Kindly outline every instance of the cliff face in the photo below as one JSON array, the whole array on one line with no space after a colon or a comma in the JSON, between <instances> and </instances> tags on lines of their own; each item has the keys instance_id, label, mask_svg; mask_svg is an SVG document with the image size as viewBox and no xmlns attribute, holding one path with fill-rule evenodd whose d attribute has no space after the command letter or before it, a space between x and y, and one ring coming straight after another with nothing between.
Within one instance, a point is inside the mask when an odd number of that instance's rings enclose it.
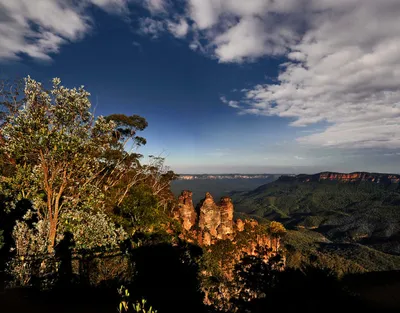
<instances>
[{"instance_id":1,"label":"cliff face","mask_svg":"<svg viewBox=\"0 0 400 313\"><path fill-rule=\"evenodd\" d=\"M362 172L345 173L325 172L312 175L304 175L304 174L291 177L287 176L282 176L279 180L297 180L301 182L320 181L327 181L350 182L362 182L367 181L376 183L389 184L396 184L400 183L400 175L394 174L385 174Z\"/></svg>"},{"instance_id":2,"label":"cliff face","mask_svg":"<svg viewBox=\"0 0 400 313\"><path fill-rule=\"evenodd\" d=\"M192 192L186 190L182 192L180 197L178 198L179 204L177 209L174 213L174 218L180 221L184 230L182 237L189 241L195 241L202 246L209 246L214 244L220 240L229 240L236 245L241 239L240 251L248 254L255 255L257 249L268 251L268 253L275 253L280 249L279 239L274 239L261 231L265 226L259 225L257 221L251 219L243 221L239 219L235 222L233 219L234 207L232 201L229 197L222 197L217 205L211 194L206 192L205 197L198 207L198 217L192 202ZM246 240L242 239L246 237Z\"/></svg>"},{"instance_id":3,"label":"cliff face","mask_svg":"<svg viewBox=\"0 0 400 313\"><path fill-rule=\"evenodd\" d=\"M191 191L183 191L179 199L179 205L174 214L175 219L181 222L183 230L179 237L186 241L195 243L202 247L205 267L202 268L201 275L206 283L201 288L204 293L204 303L221 309L218 303L229 303L230 299L238 295L242 287L228 282L234 282L236 264L240 263L243 256L248 255L258 257L265 262L269 261L272 256L276 256L280 251L280 238L273 230L273 221L270 226L260 224L255 220L250 219L233 221L234 207L232 201L229 197L222 197L217 204L210 193L206 193L205 197L197 207L198 217L193 207ZM209 285L209 277L215 276L224 278ZM281 261L276 268L282 268L285 262L283 255ZM229 306L224 309L231 311Z\"/></svg>"},{"instance_id":4,"label":"cliff face","mask_svg":"<svg viewBox=\"0 0 400 313\"><path fill-rule=\"evenodd\" d=\"M233 215L234 210L232 202L229 197L222 197L218 205L215 203L213 198L210 193L206 193L205 198L199 206L199 227L202 233L209 233L210 236L206 235L207 239L206 242L210 242L209 238L226 239L234 232L234 228Z\"/></svg>"},{"instance_id":5,"label":"cliff face","mask_svg":"<svg viewBox=\"0 0 400 313\"><path fill-rule=\"evenodd\" d=\"M199 221L199 226L202 232L209 232L212 237L217 237L217 229L221 223L221 212L219 207L215 203L213 198L210 193L206 193L205 198L202 203L200 207L199 214L200 214Z\"/></svg>"},{"instance_id":6,"label":"cliff face","mask_svg":"<svg viewBox=\"0 0 400 313\"><path fill-rule=\"evenodd\" d=\"M220 206L219 204L220 209L221 219L220 224L217 229L217 234L219 239L225 239L229 237L230 235L234 233L234 226L233 217L234 209L232 201L229 197L223 197L220 201Z\"/></svg>"},{"instance_id":7,"label":"cliff face","mask_svg":"<svg viewBox=\"0 0 400 313\"><path fill-rule=\"evenodd\" d=\"M183 191L178 199L178 207L176 211L174 213L174 217L180 221L184 230L189 231L195 224L196 223L197 215L194 208L192 198L192 192L190 191L185 191L187 190Z\"/></svg>"}]
</instances>

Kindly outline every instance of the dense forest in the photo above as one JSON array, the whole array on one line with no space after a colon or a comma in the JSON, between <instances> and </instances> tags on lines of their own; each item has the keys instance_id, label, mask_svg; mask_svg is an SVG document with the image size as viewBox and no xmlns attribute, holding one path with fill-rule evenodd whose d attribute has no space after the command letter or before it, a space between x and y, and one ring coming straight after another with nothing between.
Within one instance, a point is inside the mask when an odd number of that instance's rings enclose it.
<instances>
[{"instance_id":1,"label":"dense forest","mask_svg":"<svg viewBox=\"0 0 400 313\"><path fill-rule=\"evenodd\" d=\"M312 256L323 262L331 262L336 267L344 266L341 271L350 269L361 271L383 271L400 269L400 213L399 209L400 185L397 181L393 183L387 182L358 181L348 182L316 180L312 176L304 180L300 174L298 177L282 177L276 181L259 187L252 191L244 193L236 193L233 197L236 202L237 210L259 219L273 219L282 222L289 230L285 239L287 248L292 250L293 262Z\"/></svg>"},{"instance_id":2,"label":"dense forest","mask_svg":"<svg viewBox=\"0 0 400 313\"><path fill-rule=\"evenodd\" d=\"M0 123L0 187L1 279L3 283L0 303L3 312L257 312L272 309L322 308L328 304L332 308L395 307L395 301L386 301L384 307L379 296L366 297L359 287L366 286L364 276L352 265L347 265L345 257L338 257L333 265L318 258L315 262L292 252L305 253L298 245L311 247L314 243L313 235L288 232L276 219L289 218L297 200L268 197L269 207L257 204L247 213L264 217L258 224L246 215L242 224L238 221L228 227L241 230L222 238L212 238L212 245L193 237L176 216L187 204L180 203L172 194L169 184L178 176L166 166L164 158L152 155L146 164L138 149L147 142L140 134L148 125L144 117L133 115L114 114L107 116L95 116L91 108L90 95L83 87L68 89L56 77L50 90L28 76L24 81L3 82L1 86ZM338 197L318 203L330 203L330 218L338 218L337 204L354 200L350 197ZM394 218L393 207L385 202L385 206L377 207L373 214L383 214L389 219ZM320 216L314 214L301 221L306 225L322 224ZM217 214L221 208L207 198L202 202L205 210L207 202ZM373 202L375 193L361 191L358 196ZM384 281L390 285L398 280L398 273L393 273ZM255 244L249 254L247 245L263 241L265 245ZM379 279L368 280L379 288ZM385 296L391 296L394 289L389 289ZM296 197L299 191L293 190L289 192ZM317 192L314 197L325 197ZM277 245L281 239L286 245Z\"/></svg>"}]
</instances>

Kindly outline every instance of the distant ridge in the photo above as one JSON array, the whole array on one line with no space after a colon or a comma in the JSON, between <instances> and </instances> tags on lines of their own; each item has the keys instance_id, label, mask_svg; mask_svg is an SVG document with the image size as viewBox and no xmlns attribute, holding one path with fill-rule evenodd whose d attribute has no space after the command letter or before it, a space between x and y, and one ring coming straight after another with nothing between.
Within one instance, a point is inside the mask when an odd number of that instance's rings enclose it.
<instances>
[{"instance_id":1,"label":"distant ridge","mask_svg":"<svg viewBox=\"0 0 400 313\"><path fill-rule=\"evenodd\" d=\"M179 174L178 178L176 179L181 180L197 180L202 179L202 180L206 179L210 180L225 179L264 179L272 177L275 179L279 178L282 174L242 174L232 173L230 174Z\"/></svg>"},{"instance_id":2,"label":"distant ridge","mask_svg":"<svg viewBox=\"0 0 400 313\"><path fill-rule=\"evenodd\" d=\"M331 243L325 243L319 239L314 243L318 252L328 251L351 260L356 259L360 265L371 270L391 270L400 268L400 174L394 174L361 172L343 173L325 171L311 175L304 174L300 175L282 176L277 180L258 187L252 191L233 194L231 197L237 211L255 218L280 221L298 237L292 243L296 244L298 249L308 249L304 241L310 233L314 235L319 235L326 238ZM359 255L360 250L354 246L344 254L341 248L347 244L363 246L371 251L361 257ZM381 257L372 255L377 251L388 254Z\"/></svg>"},{"instance_id":3,"label":"distant ridge","mask_svg":"<svg viewBox=\"0 0 400 313\"><path fill-rule=\"evenodd\" d=\"M284 181L293 181L306 182L327 181L350 182L359 182L366 181L385 184L395 184L400 183L400 174L387 174L379 173L359 172L343 173L333 172L322 172L315 174L283 175L277 180Z\"/></svg>"}]
</instances>

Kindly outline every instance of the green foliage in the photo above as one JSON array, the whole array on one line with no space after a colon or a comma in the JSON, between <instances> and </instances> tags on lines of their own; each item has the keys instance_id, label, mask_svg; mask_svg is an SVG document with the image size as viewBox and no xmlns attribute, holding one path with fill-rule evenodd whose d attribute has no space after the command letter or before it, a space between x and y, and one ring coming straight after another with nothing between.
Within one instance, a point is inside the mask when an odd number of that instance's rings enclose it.
<instances>
[{"instance_id":1,"label":"green foliage","mask_svg":"<svg viewBox=\"0 0 400 313\"><path fill-rule=\"evenodd\" d=\"M400 230L400 213L397 200L400 195L400 189L398 184L387 185L370 182L348 183L325 181L313 182L303 182L296 180L279 180L260 187L251 192L239 194L233 197L237 204L236 208L251 215L258 214L260 219L280 220L283 224L291 230L284 240L289 249L288 264L297 267L303 262L310 263L310 259L322 266L329 266L339 272L367 270L390 270L397 262L398 256L392 254L400 254L400 243L397 235ZM349 253L352 249L356 252L362 250L367 260L358 257L357 252ZM314 230L310 232L303 229Z\"/></svg>"},{"instance_id":2,"label":"green foliage","mask_svg":"<svg viewBox=\"0 0 400 313\"><path fill-rule=\"evenodd\" d=\"M60 79L54 78L51 90L47 90L39 83L27 76L22 101L19 106L13 106L9 100L2 110L0 136L2 143L0 147L0 156L11 170L0 180L2 193L10 200L8 208L13 208L17 200L28 199L32 204L37 218L48 224L48 251L52 252L59 237L66 227L66 223L70 223L67 228L74 224L76 228L83 227L85 220L88 224L84 234L78 237L89 241L80 245L81 247L98 246L108 246L107 242L99 243L101 236L96 236L91 225L104 233L103 239L107 241L110 237L101 225L106 225L113 232L113 228L99 212L104 212L107 207L121 203L135 184L146 179L148 170L139 163L138 154L127 151L126 144L130 142L132 149L146 143L144 138L137 136L137 132L147 128L146 120L138 115L128 116L119 114L106 117L94 117L90 110L89 94L84 87L69 89L61 85Z\"/></svg>"},{"instance_id":3,"label":"green foliage","mask_svg":"<svg viewBox=\"0 0 400 313\"><path fill-rule=\"evenodd\" d=\"M116 125L115 134L115 138L119 141L124 141L133 138L135 144L139 146L146 144L146 139L142 137L136 136L137 131L143 131L148 125L147 121L143 117L136 115L128 116L121 114L113 114L106 117L106 120L114 122Z\"/></svg>"},{"instance_id":4,"label":"green foliage","mask_svg":"<svg viewBox=\"0 0 400 313\"><path fill-rule=\"evenodd\" d=\"M235 264L242 255L244 250L249 244L257 242L257 239L264 236L271 236L274 238L281 238L286 232L286 230L280 222L273 222L268 224L262 224L250 225L250 223L245 223L244 230L236 233L234 241L228 239L224 240L217 240L213 245L205 247L202 259L202 266L205 271L215 277L221 279L232 271ZM262 249L265 247L260 247L258 248Z\"/></svg>"},{"instance_id":5,"label":"green foliage","mask_svg":"<svg viewBox=\"0 0 400 313\"><path fill-rule=\"evenodd\" d=\"M236 200L238 203L237 207L243 211L250 212L259 208L263 208L265 217L269 217L274 216L275 212L274 208L279 208L279 210L290 217L301 212L302 214L309 213L304 217L318 215L322 212L327 212L326 216L331 219L335 217L352 213L356 209L363 208L364 213L367 208L376 207L381 207L388 212L382 212L388 214L393 214L386 205L390 202L389 199L399 194L398 190L390 190L383 186L372 182L352 183L318 182L310 182L284 181L278 180L278 181L262 186L251 192L237 196Z\"/></svg>"},{"instance_id":6,"label":"green foliage","mask_svg":"<svg viewBox=\"0 0 400 313\"><path fill-rule=\"evenodd\" d=\"M236 296L237 300L245 302L255 298L261 298L266 296L266 291L275 287L279 272L283 267L282 257L278 255L269 259L267 263L261 257L245 255L235 267L234 284L237 290Z\"/></svg>"},{"instance_id":7,"label":"green foliage","mask_svg":"<svg viewBox=\"0 0 400 313\"><path fill-rule=\"evenodd\" d=\"M205 271L215 277L222 279L229 267L234 265L233 262L237 256L238 251L238 247L231 242L233 241L226 239L228 240L219 240L214 244L208 247L203 249L204 251L201 261L202 266Z\"/></svg>"},{"instance_id":8,"label":"green foliage","mask_svg":"<svg viewBox=\"0 0 400 313\"><path fill-rule=\"evenodd\" d=\"M117 221L132 234L136 232L146 232L161 231L165 230L165 225L171 221L166 211L159 207L159 198L153 194L153 189L144 183L131 188L127 196L119 207L115 208L114 212Z\"/></svg>"},{"instance_id":9,"label":"green foliage","mask_svg":"<svg viewBox=\"0 0 400 313\"><path fill-rule=\"evenodd\" d=\"M147 304L147 300L143 299L140 301L135 301L137 302L131 304L129 301L130 294L128 290L123 286L121 286L118 290L118 292L121 298L121 300L119 304L118 311L120 313L136 312L139 313L157 313L157 309L156 311L151 307L153 306L147 307L146 302Z\"/></svg>"},{"instance_id":10,"label":"green foliage","mask_svg":"<svg viewBox=\"0 0 400 313\"><path fill-rule=\"evenodd\" d=\"M268 226L268 233L272 236L278 238L280 238L286 234L286 230L282 223L276 221L272 221Z\"/></svg>"},{"instance_id":11,"label":"green foliage","mask_svg":"<svg viewBox=\"0 0 400 313\"><path fill-rule=\"evenodd\" d=\"M155 209L157 205L157 197L153 195L152 191L150 187L144 184L140 184L131 188L128 195L121 204L120 207L115 210L117 214L123 217L128 227L133 228L139 230L142 228L147 228L152 225L157 214Z\"/></svg>"},{"instance_id":12,"label":"green foliage","mask_svg":"<svg viewBox=\"0 0 400 313\"><path fill-rule=\"evenodd\" d=\"M31 208L22 220L17 220L12 236L15 242L15 257L10 264L9 270L21 284L29 283L33 268L26 258L33 259L52 257L55 249L66 233L72 233L74 253L85 251L85 254L119 248L128 237L127 233L160 231L165 223L169 223L168 211L174 201L168 185L177 176L164 165L164 158L151 156L149 164L143 165L139 162L141 155L136 152L136 148L146 144L146 140L137 134L148 126L146 120L138 115L127 116L122 114L95 117L91 112L90 95L83 87L70 89L62 86L59 78L53 79L53 86L48 91L39 83L27 76L22 93L8 94L0 93L5 99L0 105L0 193L10 217L24 214L15 214L17 205L22 200L30 204Z\"/></svg>"},{"instance_id":13,"label":"green foliage","mask_svg":"<svg viewBox=\"0 0 400 313\"><path fill-rule=\"evenodd\" d=\"M237 249L242 248L247 246L249 242L255 242L257 241L257 237L262 236L268 236L270 235L270 231L269 222L261 221L256 225L253 225L253 226L248 223L245 224L244 231L238 232L235 237L236 245L239 248Z\"/></svg>"},{"instance_id":14,"label":"green foliage","mask_svg":"<svg viewBox=\"0 0 400 313\"><path fill-rule=\"evenodd\" d=\"M53 264L48 258L47 253L47 236L49 229L49 223L44 219L37 221L33 218L35 212L29 211L23 216L23 221L17 221L12 234L15 245L11 250L16 253L13 258L7 263L7 271L13 278L12 285L23 286L27 286L31 284L31 280L36 270L36 258L42 258L42 263L36 276L43 277L54 269Z\"/></svg>"},{"instance_id":15,"label":"green foliage","mask_svg":"<svg viewBox=\"0 0 400 313\"><path fill-rule=\"evenodd\" d=\"M290 230L283 239L286 250L286 263L288 267L296 268L300 268L305 265L311 265L321 268L328 268L332 270L340 276L349 273L355 273L369 271L376 271L395 270L400 267L400 257L384 253L359 244L336 244L332 243L325 237L319 233L311 230L302 229L297 231Z\"/></svg>"},{"instance_id":16,"label":"green foliage","mask_svg":"<svg viewBox=\"0 0 400 313\"><path fill-rule=\"evenodd\" d=\"M11 159L15 174L3 179L7 189L12 191L15 199L26 198L30 199L40 218L46 220L49 224L48 244L49 252L53 249L60 217L66 211L77 208L84 209L100 208L104 199L103 176L99 174L105 169L99 157L109 148L115 123L108 122L102 117L95 119L90 112L89 93L82 88L76 89L69 89L60 85L60 79L53 79L53 89L47 92L41 84L28 77L25 81L25 94L26 100L23 107L12 115L7 116L6 121L1 130L4 142L0 150Z\"/></svg>"},{"instance_id":17,"label":"green foliage","mask_svg":"<svg viewBox=\"0 0 400 313\"><path fill-rule=\"evenodd\" d=\"M57 240L57 242L61 241L65 233L72 233L74 244L73 248L75 251L88 250L94 251L97 250L102 251L111 249L118 249L121 242L127 239L128 235L122 227L117 228L110 218L105 214L101 212L95 212L91 213L77 210L73 210L65 213L60 220L59 233Z\"/></svg>"}]
</instances>

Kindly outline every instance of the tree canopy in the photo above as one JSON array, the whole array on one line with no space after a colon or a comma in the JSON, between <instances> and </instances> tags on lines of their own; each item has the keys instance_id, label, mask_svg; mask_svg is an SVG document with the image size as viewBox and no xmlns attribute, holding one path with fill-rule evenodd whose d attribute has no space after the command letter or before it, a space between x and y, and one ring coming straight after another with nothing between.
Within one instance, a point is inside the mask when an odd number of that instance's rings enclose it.
<instances>
[{"instance_id":1,"label":"tree canopy","mask_svg":"<svg viewBox=\"0 0 400 313\"><path fill-rule=\"evenodd\" d=\"M136 148L147 143L145 139L136 134L147 127L147 120L137 115L128 116L121 114L114 114L106 117L93 115L89 98L90 94L82 87L70 89L61 85L60 79L54 78L51 90L46 90L41 84L28 76L25 80L23 95L4 93L0 129L1 143L0 152L11 171L2 174L2 190L14 200L30 199L34 213L43 224L47 234L47 251L52 252L59 234L60 224L79 213L84 214L103 212L106 208L120 205L135 185L147 180L151 181L151 193L156 196L169 182L174 175L167 171L159 173L160 160L146 166L139 162L140 154L136 153Z\"/></svg>"}]
</instances>

